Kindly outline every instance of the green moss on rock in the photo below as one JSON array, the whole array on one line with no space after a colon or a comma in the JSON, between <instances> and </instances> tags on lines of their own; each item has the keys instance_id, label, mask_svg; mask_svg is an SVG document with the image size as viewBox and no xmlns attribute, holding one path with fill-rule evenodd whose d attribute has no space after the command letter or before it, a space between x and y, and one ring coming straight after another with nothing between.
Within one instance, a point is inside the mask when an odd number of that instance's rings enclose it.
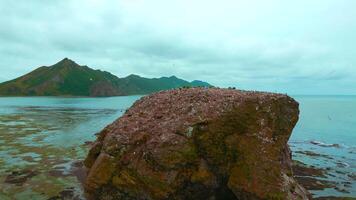
<instances>
[{"instance_id":1,"label":"green moss on rock","mask_svg":"<svg viewBox=\"0 0 356 200\"><path fill-rule=\"evenodd\" d=\"M105 199L110 193L100 191L109 191L119 197L125 196L134 199L228 199L257 199L289 199L293 196L297 199L307 199L308 193L296 183L294 179L286 174L290 174L291 159L288 150L287 142L292 130L298 119L298 104L288 96L266 93L247 92L236 90L193 88L187 88L157 93L144 97L133 105L122 117L105 129L100 141L103 145L102 152L113 155L113 169L108 170L111 174L111 181L101 185L93 191L87 190L88 195L98 199ZM87 160L95 160L95 164L91 167L89 175L96 171L96 164L100 158L93 153L89 153ZM118 151L123 148L127 149L118 156L112 153ZM88 179L87 184L95 183L95 179Z\"/></svg>"}]
</instances>

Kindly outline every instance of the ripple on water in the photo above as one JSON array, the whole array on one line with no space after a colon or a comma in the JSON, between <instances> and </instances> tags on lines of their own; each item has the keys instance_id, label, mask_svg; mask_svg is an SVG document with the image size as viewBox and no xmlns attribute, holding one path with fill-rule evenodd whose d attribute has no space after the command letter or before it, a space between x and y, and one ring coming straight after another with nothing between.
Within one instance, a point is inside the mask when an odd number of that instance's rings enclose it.
<instances>
[{"instance_id":1,"label":"ripple on water","mask_svg":"<svg viewBox=\"0 0 356 200\"><path fill-rule=\"evenodd\" d=\"M83 159L87 152L87 148L84 142L95 139L94 134L101 129L120 114L117 110L103 109L86 109L54 108L27 107L25 108L18 108L17 112L6 115L0 115L0 157L0 199L12 198L21 199L27 199L30 197L41 199L47 199L51 197L66 197L80 198L81 194L81 185L78 181L77 177L71 171L73 160Z\"/></svg>"},{"instance_id":2,"label":"ripple on water","mask_svg":"<svg viewBox=\"0 0 356 200\"><path fill-rule=\"evenodd\" d=\"M354 166L356 162L354 154L350 153L350 149L354 148L346 145L338 144L327 144L322 142L308 141L297 141L295 142L291 141L291 148L293 152L293 159L301 163L303 163L311 169L323 171L323 174L313 173L313 170L303 170L311 173L307 174L295 173L298 175L298 179L301 184L305 184L305 187L312 192L314 197L329 196L356 196L356 182L352 175L354 172L355 167Z\"/></svg>"}]
</instances>

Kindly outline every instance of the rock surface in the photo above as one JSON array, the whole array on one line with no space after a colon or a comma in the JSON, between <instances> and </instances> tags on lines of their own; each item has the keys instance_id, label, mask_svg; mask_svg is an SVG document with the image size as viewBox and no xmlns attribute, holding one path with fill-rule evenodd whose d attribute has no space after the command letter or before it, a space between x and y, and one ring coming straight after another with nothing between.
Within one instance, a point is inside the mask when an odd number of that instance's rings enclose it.
<instances>
[{"instance_id":1,"label":"rock surface","mask_svg":"<svg viewBox=\"0 0 356 200\"><path fill-rule=\"evenodd\" d=\"M84 186L88 199L243 199L308 199L308 192L296 182L293 177L291 155L287 142L298 119L298 103L286 95L256 92L249 92L230 89L214 89L192 88L165 91L146 96L137 101L124 115L102 131L93 145L85 161L85 165L89 171Z\"/></svg>"}]
</instances>

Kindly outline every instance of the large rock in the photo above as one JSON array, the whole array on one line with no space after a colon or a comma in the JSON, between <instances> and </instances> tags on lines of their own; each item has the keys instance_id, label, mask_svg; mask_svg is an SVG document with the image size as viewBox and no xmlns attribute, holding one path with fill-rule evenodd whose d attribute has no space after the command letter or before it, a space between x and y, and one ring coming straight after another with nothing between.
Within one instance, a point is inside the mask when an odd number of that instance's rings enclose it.
<instances>
[{"instance_id":1,"label":"large rock","mask_svg":"<svg viewBox=\"0 0 356 200\"><path fill-rule=\"evenodd\" d=\"M287 142L298 119L298 103L286 95L225 89L213 89L194 88L165 91L141 98L120 118L102 131L90 151L84 163L89 170L85 185L86 193L89 199L213 199L307 199L308 193L293 179L291 156Z\"/></svg>"}]
</instances>

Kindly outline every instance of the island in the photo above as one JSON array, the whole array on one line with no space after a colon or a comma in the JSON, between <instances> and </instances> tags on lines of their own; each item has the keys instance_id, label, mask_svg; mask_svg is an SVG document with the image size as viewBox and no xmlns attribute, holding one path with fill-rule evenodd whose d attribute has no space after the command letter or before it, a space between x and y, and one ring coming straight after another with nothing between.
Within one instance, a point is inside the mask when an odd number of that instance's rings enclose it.
<instances>
[{"instance_id":1,"label":"island","mask_svg":"<svg viewBox=\"0 0 356 200\"><path fill-rule=\"evenodd\" d=\"M195 80L190 82L179 78L175 76L156 78L147 78L132 74L124 78L120 78L108 72L99 70L95 70L86 66L82 66L70 59L66 58L51 66L42 66L27 74L15 79L0 84L0 96L78 96L101 97L117 96L138 95L148 94L159 91L182 87L211 87L211 84L201 81Z\"/></svg>"}]
</instances>

